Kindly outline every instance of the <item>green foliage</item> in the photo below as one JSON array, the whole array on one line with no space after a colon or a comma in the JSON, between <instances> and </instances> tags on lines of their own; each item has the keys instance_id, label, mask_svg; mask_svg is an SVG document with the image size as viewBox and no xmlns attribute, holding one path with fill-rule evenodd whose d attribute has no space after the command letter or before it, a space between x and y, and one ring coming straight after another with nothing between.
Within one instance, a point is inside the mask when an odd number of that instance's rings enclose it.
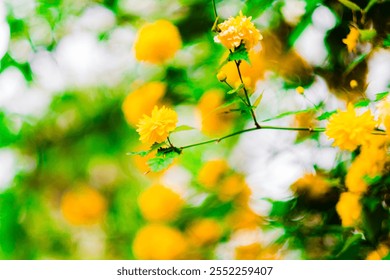
<instances>
[{"instance_id":1,"label":"green foliage","mask_svg":"<svg viewBox=\"0 0 390 280\"><path fill-rule=\"evenodd\" d=\"M234 49L234 51L229 53L228 60L229 61L234 61L238 62L242 60L243 60L249 63L250 65L250 61L247 49L246 50L245 44L241 43L239 47Z\"/></svg>"}]
</instances>

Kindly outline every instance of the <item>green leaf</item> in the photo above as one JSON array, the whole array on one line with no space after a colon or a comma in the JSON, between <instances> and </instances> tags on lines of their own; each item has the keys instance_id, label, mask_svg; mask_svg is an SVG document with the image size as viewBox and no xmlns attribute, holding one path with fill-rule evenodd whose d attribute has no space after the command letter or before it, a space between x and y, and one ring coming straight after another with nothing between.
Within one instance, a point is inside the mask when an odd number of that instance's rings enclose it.
<instances>
[{"instance_id":1,"label":"green leaf","mask_svg":"<svg viewBox=\"0 0 390 280\"><path fill-rule=\"evenodd\" d=\"M368 99L364 99L366 100L361 100L354 104L355 109L356 108L362 107L366 107L372 102Z\"/></svg>"},{"instance_id":2,"label":"green leaf","mask_svg":"<svg viewBox=\"0 0 390 280\"><path fill-rule=\"evenodd\" d=\"M384 39L383 44L384 47L390 47L390 34L388 34L386 39Z\"/></svg>"},{"instance_id":3,"label":"green leaf","mask_svg":"<svg viewBox=\"0 0 390 280\"><path fill-rule=\"evenodd\" d=\"M361 9L358 5L348 0L337 0L341 3L348 8L354 11L360 11Z\"/></svg>"},{"instance_id":4,"label":"green leaf","mask_svg":"<svg viewBox=\"0 0 390 280\"><path fill-rule=\"evenodd\" d=\"M368 55L369 54L363 54L359 56L351 62L348 66L345 71L345 74L347 74L351 72L355 67L363 61L365 60Z\"/></svg>"},{"instance_id":5,"label":"green leaf","mask_svg":"<svg viewBox=\"0 0 390 280\"><path fill-rule=\"evenodd\" d=\"M131 156L138 155L140 156L143 157L149 154L151 151L136 151L132 152L129 152L125 154Z\"/></svg>"},{"instance_id":6,"label":"green leaf","mask_svg":"<svg viewBox=\"0 0 390 280\"><path fill-rule=\"evenodd\" d=\"M294 111L285 112L278 115L274 117L262 120L260 121L263 122L268 122L273 120L282 118L286 116L293 115L301 113L312 112L310 111L316 110L313 108L309 108L309 109Z\"/></svg>"},{"instance_id":7,"label":"green leaf","mask_svg":"<svg viewBox=\"0 0 390 280\"><path fill-rule=\"evenodd\" d=\"M360 233L353 235L347 239L343 247L340 251L336 256L337 257L339 257L344 254L363 240L363 235Z\"/></svg>"},{"instance_id":8,"label":"green leaf","mask_svg":"<svg viewBox=\"0 0 390 280\"><path fill-rule=\"evenodd\" d=\"M376 30L374 29L360 29L359 31L360 35L360 39L363 41L371 41L377 34Z\"/></svg>"},{"instance_id":9,"label":"green leaf","mask_svg":"<svg viewBox=\"0 0 390 280\"><path fill-rule=\"evenodd\" d=\"M232 52L230 54L229 52L228 61L235 61L244 60L248 62L250 65L250 61L247 49L246 50L245 44L241 43L239 47Z\"/></svg>"},{"instance_id":10,"label":"green leaf","mask_svg":"<svg viewBox=\"0 0 390 280\"><path fill-rule=\"evenodd\" d=\"M244 84L242 83L236 88L228 91L227 94L232 94L236 93L243 88L244 88Z\"/></svg>"},{"instance_id":11,"label":"green leaf","mask_svg":"<svg viewBox=\"0 0 390 280\"><path fill-rule=\"evenodd\" d=\"M165 169L172 163L175 158L179 156L179 155L177 152L173 151L172 152L166 153L162 156L156 157L148 160L147 163L150 168L152 172L157 172Z\"/></svg>"},{"instance_id":12,"label":"green leaf","mask_svg":"<svg viewBox=\"0 0 390 280\"><path fill-rule=\"evenodd\" d=\"M277 2L274 0L246 0L245 3L245 7L243 11L246 16L258 17L260 15L266 10L275 2Z\"/></svg>"},{"instance_id":13,"label":"green leaf","mask_svg":"<svg viewBox=\"0 0 390 280\"><path fill-rule=\"evenodd\" d=\"M301 35L306 28L312 23L312 15L314 11L318 6L318 4L322 2L321 0L313 0L309 1L306 1L306 12L304 16L301 19L299 23L291 33L291 34L288 39L288 44L290 47L293 46L296 41Z\"/></svg>"},{"instance_id":14,"label":"green leaf","mask_svg":"<svg viewBox=\"0 0 390 280\"><path fill-rule=\"evenodd\" d=\"M387 97L390 92L388 90L387 92L383 92L376 94L375 102L379 101Z\"/></svg>"},{"instance_id":15,"label":"green leaf","mask_svg":"<svg viewBox=\"0 0 390 280\"><path fill-rule=\"evenodd\" d=\"M261 101L263 97L264 92L262 92L257 98L253 104L253 107L256 108L258 107L261 102Z\"/></svg>"},{"instance_id":16,"label":"green leaf","mask_svg":"<svg viewBox=\"0 0 390 280\"><path fill-rule=\"evenodd\" d=\"M326 120L330 118L333 114L337 112L336 110L333 111L325 112L319 116L318 115L317 120Z\"/></svg>"},{"instance_id":17,"label":"green leaf","mask_svg":"<svg viewBox=\"0 0 390 280\"><path fill-rule=\"evenodd\" d=\"M195 128L187 125L182 125L177 127L170 133L174 133L178 132L183 131L193 130Z\"/></svg>"},{"instance_id":18,"label":"green leaf","mask_svg":"<svg viewBox=\"0 0 390 280\"><path fill-rule=\"evenodd\" d=\"M364 9L365 14L366 13L370 10L373 5L377 3L377 0L370 0L370 1Z\"/></svg>"}]
</instances>

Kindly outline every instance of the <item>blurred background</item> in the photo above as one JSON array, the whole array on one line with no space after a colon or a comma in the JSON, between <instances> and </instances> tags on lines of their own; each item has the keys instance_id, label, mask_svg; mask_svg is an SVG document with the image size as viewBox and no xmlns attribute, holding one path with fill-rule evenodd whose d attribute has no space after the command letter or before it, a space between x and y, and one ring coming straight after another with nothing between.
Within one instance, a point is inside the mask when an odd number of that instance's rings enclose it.
<instances>
[{"instance_id":1,"label":"blurred background","mask_svg":"<svg viewBox=\"0 0 390 280\"><path fill-rule=\"evenodd\" d=\"M187 125L196 129L173 134L171 139L176 146L188 145L250 126L250 117L218 112L223 104L232 101L224 93L230 89L216 78L227 53L223 46L215 43L211 29L215 20L211 0L1 0L0 9L0 259L281 259L331 258L345 243L341 232L336 230L318 244L318 236L305 239L302 232L292 241L285 238L288 231L283 223L269 223L270 217L285 215L283 201L288 201L296 195L290 186L307 173L334 170L347 155L339 153L324 135L277 131L262 131L244 134L222 142L188 149L166 170L155 173L149 171L145 158L126 153L145 149L138 140L135 121L156 104L166 104L178 112L180 125ZM325 121L316 119L311 109L318 106L320 115L365 98L375 99L376 94L388 91L390 83L389 18L390 5L388 1L352 1L363 7L372 4L363 17L338 1L310 0L225 0L216 2L220 19L236 16L240 10L250 17L263 35L260 52L250 54L251 63L242 67L254 100L262 93L264 98L256 111L259 120L271 125L292 126L323 126ZM162 19L167 20L176 26L180 34L180 47L171 58L161 63L150 63L136 60L134 46L141 26ZM324 207L311 212L305 226L329 224L341 227L334 207L338 197L331 195ZM357 22L361 29L375 30L375 34L359 44L355 52L349 52L342 40L348 35L351 22ZM232 86L238 82L233 65L229 63L221 67ZM304 94L297 93L296 87L304 87ZM327 210L329 220L321 216ZM362 258L352 254L344 258ZM312 205L308 201L303 212ZM281 201L276 209L274 201Z\"/></svg>"}]
</instances>

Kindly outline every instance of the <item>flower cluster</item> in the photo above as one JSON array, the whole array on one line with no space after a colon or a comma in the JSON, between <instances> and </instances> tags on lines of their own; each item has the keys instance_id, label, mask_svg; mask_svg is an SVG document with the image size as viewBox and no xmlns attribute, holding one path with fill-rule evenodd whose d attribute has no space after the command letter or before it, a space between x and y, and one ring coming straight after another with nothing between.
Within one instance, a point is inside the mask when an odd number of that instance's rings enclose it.
<instances>
[{"instance_id":1,"label":"flower cluster","mask_svg":"<svg viewBox=\"0 0 390 280\"><path fill-rule=\"evenodd\" d=\"M342 149L352 151L356 149L360 145L366 144L369 141L371 134L375 127L376 123L370 111L367 111L361 115L357 115L355 108L352 104L348 104L347 111L343 111L339 110L336 114L332 115L326 128L325 134L330 138L334 139L333 146L337 146Z\"/></svg>"},{"instance_id":2,"label":"flower cluster","mask_svg":"<svg viewBox=\"0 0 390 280\"><path fill-rule=\"evenodd\" d=\"M137 130L140 136L140 141L150 146L156 143L160 143L165 141L168 137L170 132L174 130L176 126L178 119L177 113L171 109L167 108L163 106L159 109L156 105L152 111L150 116L144 115L137 125L138 129Z\"/></svg>"},{"instance_id":3,"label":"flower cluster","mask_svg":"<svg viewBox=\"0 0 390 280\"><path fill-rule=\"evenodd\" d=\"M243 16L242 11L237 17L231 17L227 20L219 24L218 27L220 31L218 35L213 39L217 42L221 42L227 48L232 50L239 47L243 43L248 51L251 49L256 45L257 45L262 38L262 36L259 31L250 20L253 18L249 17Z\"/></svg>"}]
</instances>

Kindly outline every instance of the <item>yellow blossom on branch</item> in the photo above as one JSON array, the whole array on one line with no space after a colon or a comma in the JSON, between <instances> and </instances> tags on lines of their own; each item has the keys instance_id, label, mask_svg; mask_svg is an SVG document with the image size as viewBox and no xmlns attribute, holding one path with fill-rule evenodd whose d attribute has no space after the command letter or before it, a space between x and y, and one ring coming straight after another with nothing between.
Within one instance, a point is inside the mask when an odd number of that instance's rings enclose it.
<instances>
[{"instance_id":1,"label":"yellow blossom on branch","mask_svg":"<svg viewBox=\"0 0 390 280\"><path fill-rule=\"evenodd\" d=\"M215 42L219 42L229 49L234 49L238 47L243 43L248 51L251 49L256 45L257 45L262 38L262 36L259 31L254 25L251 21L252 17L243 16L242 11L237 17L231 17L227 20L219 24L218 27L220 29L220 33L214 37Z\"/></svg>"},{"instance_id":2,"label":"yellow blossom on branch","mask_svg":"<svg viewBox=\"0 0 390 280\"><path fill-rule=\"evenodd\" d=\"M356 50L356 48L360 34L359 30L358 29L354 27L350 27L350 32L345 39L342 40L343 43L346 44L349 53L350 52L355 52Z\"/></svg>"},{"instance_id":3,"label":"yellow blossom on branch","mask_svg":"<svg viewBox=\"0 0 390 280\"><path fill-rule=\"evenodd\" d=\"M165 141L168 137L170 132L174 130L176 126L178 119L177 113L171 109L167 108L164 106L159 109L156 105L152 111L150 116L144 115L140 121L137 126L138 127L137 131L140 136L140 141L148 145L152 145L155 143L160 143Z\"/></svg>"},{"instance_id":4,"label":"yellow blossom on branch","mask_svg":"<svg viewBox=\"0 0 390 280\"><path fill-rule=\"evenodd\" d=\"M147 24L140 28L137 35L134 46L135 54L137 60L149 62L155 64L161 64L174 56L176 52L180 49L182 44L180 35L179 31L175 25L170 22L166 20L159 20L155 22Z\"/></svg>"},{"instance_id":5,"label":"yellow blossom on branch","mask_svg":"<svg viewBox=\"0 0 390 280\"><path fill-rule=\"evenodd\" d=\"M376 123L370 111L366 111L363 115L357 115L357 114L352 104L349 104L347 110L347 111L338 110L338 112L330 117L329 122L326 128L325 134L330 138L334 139L333 146L337 146L341 149L352 151L356 149L360 145L367 143L370 137L371 133L375 127Z\"/></svg>"}]
</instances>

